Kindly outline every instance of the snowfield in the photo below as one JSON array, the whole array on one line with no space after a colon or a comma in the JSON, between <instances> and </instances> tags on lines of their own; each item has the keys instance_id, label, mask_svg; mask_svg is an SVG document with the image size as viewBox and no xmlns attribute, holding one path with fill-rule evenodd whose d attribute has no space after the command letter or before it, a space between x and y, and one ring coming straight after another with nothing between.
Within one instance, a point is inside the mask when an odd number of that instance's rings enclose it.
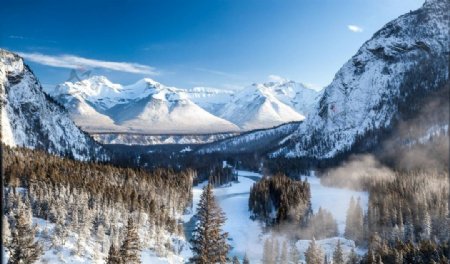
<instances>
[{"instance_id":1,"label":"snowfield","mask_svg":"<svg viewBox=\"0 0 450 264\"><path fill-rule=\"evenodd\" d=\"M259 173L240 170L238 173L238 182L220 187L214 189L214 194L219 204L225 213L227 218L223 228L224 231L229 233L229 243L232 247L229 256L236 256L241 260L246 253L251 263L260 263L262 258L264 241L270 234L264 232L261 222L250 220L250 213L248 210L248 202L250 187L254 184L257 179L263 176ZM339 239L341 242L344 254L347 255L355 245L354 241L343 238L342 235L345 229L345 224L346 214L350 201L351 197L360 198L363 209L367 211L368 195L366 192L360 192L344 189L323 186L313 172L307 179L311 186L312 202L313 211L316 212L321 207L331 212L338 223L340 237L336 237L319 240L317 242L328 256L331 256ZM199 201L205 182L193 188L193 212L196 212L196 205ZM309 245L310 240L300 240L296 242L296 246L300 252L302 260L304 260L304 253ZM281 243L287 238L272 234ZM193 214L191 213L184 216L185 223L189 221ZM364 249L355 248L357 253L362 254L366 253Z\"/></svg>"}]
</instances>

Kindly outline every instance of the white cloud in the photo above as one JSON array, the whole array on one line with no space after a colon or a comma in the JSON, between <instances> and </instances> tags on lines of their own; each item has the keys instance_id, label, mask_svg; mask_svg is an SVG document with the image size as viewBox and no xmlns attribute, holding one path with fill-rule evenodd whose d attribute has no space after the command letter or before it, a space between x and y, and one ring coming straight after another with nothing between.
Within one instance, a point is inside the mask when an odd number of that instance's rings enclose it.
<instances>
[{"instance_id":1,"label":"white cloud","mask_svg":"<svg viewBox=\"0 0 450 264\"><path fill-rule=\"evenodd\" d=\"M198 67L196 67L195 70L208 73L210 74L217 75L229 78L235 79L239 79L240 77L239 75L231 73L221 71L217 70L210 69Z\"/></svg>"},{"instance_id":2,"label":"white cloud","mask_svg":"<svg viewBox=\"0 0 450 264\"><path fill-rule=\"evenodd\" d=\"M153 75L158 75L158 73L153 67L136 63L124 62L116 62L106 61L91 59L80 57L73 55L60 55L54 56L37 53L29 53L17 52L17 54L30 61L44 65L55 67L76 69L81 68L100 68L124 72Z\"/></svg>"},{"instance_id":3,"label":"white cloud","mask_svg":"<svg viewBox=\"0 0 450 264\"><path fill-rule=\"evenodd\" d=\"M363 32L363 28L359 26L355 25L348 25L347 28L351 31L356 33Z\"/></svg>"},{"instance_id":4,"label":"white cloud","mask_svg":"<svg viewBox=\"0 0 450 264\"><path fill-rule=\"evenodd\" d=\"M286 78L280 77L282 76L271 74L273 75L269 75L268 77L270 81L277 82L283 82L287 80Z\"/></svg>"}]
</instances>

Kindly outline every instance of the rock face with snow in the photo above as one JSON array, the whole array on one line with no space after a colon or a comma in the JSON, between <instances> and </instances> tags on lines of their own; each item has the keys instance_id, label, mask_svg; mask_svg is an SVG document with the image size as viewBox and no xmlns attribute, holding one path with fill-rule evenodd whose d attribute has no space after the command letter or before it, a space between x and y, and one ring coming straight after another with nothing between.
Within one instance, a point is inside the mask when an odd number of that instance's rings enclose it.
<instances>
[{"instance_id":1,"label":"rock face with snow","mask_svg":"<svg viewBox=\"0 0 450 264\"><path fill-rule=\"evenodd\" d=\"M382 138L382 134L393 129L398 122L418 114L427 96L436 91L449 88L449 56L450 52L449 29L449 19L450 1L428 0L420 9L408 13L388 23L360 48L358 52L339 70L331 84L324 89L318 101L302 124L293 132L275 144L278 148L271 156L284 157L307 157L319 159L335 157L340 154L350 153L358 148L367 150L376 146ZM227 140L239 142L242 137ZM246 139L252 135L245 135Z\"/></svg>"},{"instance_id":2,"label":"rock face with snow","mask_svg":"<svg viewBox=\"0 0 450 264\"><path fill-rule=\"evenodd\" d=\"M156 134L170 134L231 132L239 130L237 126L206 111L191 100L185 90L165 86L150 79L143 79L134 84L127 86L112 83L103 76L95 76L88 79L73 83L66 82L48 90L49 94L68 108L74 121L84 129L89 132L126 132Z\"/></svg>"},{"instance_id":3,"label":"rock face with snow","mask_svg":"<svg viewBox=\"0 0 450 264\"><path fill-rule=\"evenodd\" d=\"M372 140L377 132L392 128L396 121L415 111L420 104L420 100L432 91L442 88L448 82L449 66L449 19L448 12L450 6L449 1L428 0L422 8L399 17L387 24L362 46L356 54L339 70L331 84L324 90L324 94L306 122L286 141L286 146L275 154L289 157L310 156L322 158L332 157L340 153L350 150L359 138Z\"/></svg>"},{"instance_id":4,"label":"rock face with snow","mask_svg":"<svg viewBox=\"0 0 450 264\"><path fill-rule=\"evenodd\" d=\"M270 88L263 85L252 85L235 94L234 98L229 103L225 104L221 111L219 111L219 116L234 123L244 130L251 130L261 128L266 128L276 126L280 124L295 121L300 121L304 119L304 116L295 111L293 108L282 102L275 96Z\"/></svg>"},{"instance_id":5,"label":"rock face with snow","mask_svg":"<svg viewBox=\"0 0 450 264\"><path fill-rule=\"evenodd\" d=\"M48 93L68 109L73 120L85 130L91 133L107 133L178 134L204 134L245 131L255 129L273 127L287 122L303 120L306 113L315 99L317 92L294 82L269 83L250 86L238 92L229 90L200 87L189 89L181 89L165 86L148 78L131 85L125 86L113 83L103 76L94 76L88 79L64 83L52 88L47 88Z\"/></svg>"},{"instance_id":6,"label":"rock face with snow","mask_svg":"<svg viewBox=\"0 0 450 264\"><path fill-rule=\"evenodd\" d=\"M65 109L55 102L51 97L44 93L41 86L36 78L27 65L23 64L23 59L17 55L0 48L0 59L1 125L2 143L11 146L19 146L42 149L54 154L69 156L80 160L97 159L106 159L103 148L88 135L79 129L69 117Z\"/></svg>"}]
</instances>

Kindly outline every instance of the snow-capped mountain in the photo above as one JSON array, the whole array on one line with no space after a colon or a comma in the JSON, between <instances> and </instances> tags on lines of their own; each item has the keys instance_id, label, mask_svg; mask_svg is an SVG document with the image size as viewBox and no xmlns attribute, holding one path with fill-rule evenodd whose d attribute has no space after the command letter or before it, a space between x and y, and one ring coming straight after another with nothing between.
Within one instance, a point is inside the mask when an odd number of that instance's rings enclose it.
<instances>
[{"instance_id":1,"label":"snow-capped mountain","mask_svg":"<svg viewBox=\"0 0 450 264\"><path fill-rule=\"evenodd\" d=\"M2 49L0 50L1 127L2 143L11 146L21 146L35 149L35 148L47 150L48 152L61 155L67 155L81 160L94 159L105 159L104 152L101 146L76 126L74 122L70 119L65 109L53 101L53 99L43 92L42 88L38 81L28 66L24 63L22 58L15 54Z\"/></svg>"},{"instance_id":2,"label":"snow-capped mountain","mask_svg":"<svg viewBox=\"0 0 450 264\"><path fill-rule=\"evenodd\" d=\"M111 83L105 76L94 76L88 79L73 83L66 82L48 90L49 94L68 108L75 122L88 132L124 132L158 134L210 133L235 131L240 130L237 126L208 112L190 100L186 90L165 86L148 78L140 80L134 84L126 86Z\"/></svg>"},{"instance_id":3,"label":"snow-capped mountain","mask_svg":"<svg viewBox=\"0 0 450 264\"><path fill-rule=\"evenodd\" d=\"M252 85L236 93L233 98L229 103L225 104L221 111L218 112L219 116L236 124L244 130L249 130L272 127L284 123L303 120L304 116L295 111L294 109L282 102L275 97L272 90L264 85Z\"/></svg>"},{"instance_id":4,"label":"snow-capped mountain","mask_svg":"<svg viewBox=\"0 0 450 264\"><path fill-rule=\"evenodd\" d=\"M253 84L253 85L277 98L278 100L294 109L303 116L307 116L308 114L315 105L321 93L304 85L304 84L289 80L283 80L277 81L273 81L261 84Z\"/></svg>"},{"instance_id":5,"label":"snow-capped mountain","mask_svg":"<svg viewBox=\"0 0 450 264\"><path fill-rule=\"evenodd\" d=\"M182 89L166 86L147 78L127 86L113 83L103 76L94 76L87 79L74 82L66 82L55 87L47 87L47 92L68 109L73 120L86 131L93 133L107 133L176 134L204 134L245 131L253 129L268 128L288 122L303 120L304 116L298 112L306 113L318 93L295 82L270 83L250 86L240 91L199 87L188 89Z\"/></svg>"},{"instance_id":6,"label":"snow-capped mountain","mask_svg":"<svg viewBox=\"0 0 450 264\"><path fill-rule=\"evenodd\" d=\"M383 134L393 129L398 121L416 116L424 105L426 99L432 92L443 89L448 89L450 44L448 32L450 23L448 13L450 1L428 0L420 9L408 13L388 23L360 48L358 52L339 70L331 84L325 88L318 101L309 114L307 119L293 132L277 143L279 149L271 154L274 156L326 158L334 157L339 154L349 152L356 148L369 149L377 145ZM239 142L239 136L233 140ZM229 148L234 146L228 143ZM244 135L248 138L252 135ZM227 142L233 142L231 138Z\"/></svg>"}]
</instances>

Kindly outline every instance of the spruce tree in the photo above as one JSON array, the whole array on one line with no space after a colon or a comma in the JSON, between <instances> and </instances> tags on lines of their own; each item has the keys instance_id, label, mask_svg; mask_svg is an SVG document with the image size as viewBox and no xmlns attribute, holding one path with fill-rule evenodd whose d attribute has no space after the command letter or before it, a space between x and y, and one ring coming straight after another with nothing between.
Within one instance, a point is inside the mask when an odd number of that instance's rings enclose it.
<instances>
[{"instance_id":1,"label":"spruce tree","mask_svg":"<svg viewBox=\"0 0 450 264\"><path fill-rule=\"evenodd\" d=\"M346 262L346 264L358 264L359 262L359 258L357 254L356 253L354 248L352 248Z\"/></svg>"},{"instance_id":2,"label":"spruce tree","mask_svg":"<svg viewBox=\"0 0 450 264\"><path fill-rule=\"evenodd\" d=\"M233 258L232 264L240 264L240 263L239 259L235 256Z\"/></svg>"},{"instance_id":3,"label":"spruce tree","mask_svg":"<svg viewBox=\"0 0 450 264\"><path fill-rule=\"evenodd\" d=\"M248 258L247 254L245 254L243 260L243 264L250 264L250 262Z\"/></svg>"},{"instance_id":4,"label":"spruce tree","mask_svg":"<svg viewBox=\"0 0 450 264\"><path fill-rule=\"evenodd\" d=\"M42 246L37 241L35 242L36 227L32 225L28 216L24 209L20 209L15 217L15 226L13 230L10 245L10 258L8 263L12 264L21 263L34 263L41 255L43 251Z\"/></svg>"},{"instance_id":5,"label":"spruce tree","mask_svg":"<svg viewBox=\"0 0 450 264\"><path fill-rule=\"evenodd\" d=\"M112 243L109 250L107 259L106 260L106 264L121 264L121 258L119 250L114 246L114 243Z\"/></svg>"},{"instance_id":6,"label":"spruce tree","mask_svg":"<svg viewBox=\"0 0 450 264\"><path fill-rule=\"evenodd\" d=\"M291 264L300 264L301 260L300 259L300 254L294 242L292 242L291 245L290 249L289 258Z\"/></svg>"},{"instance_id":7,"label":"spruce tree","mask_svg":"<svg viewBox=\"0 0 450 264\"><path fill-rule=\"evenodd\" d=\"M123 262L123 263L132 264L141 263L140 258L140 251L139 238L138 234L137 229L131 217L129 217L128 220L127 231L126 236L123 242L122 246L120 250L120 255Z\"/></svg>"},{"instance_id":8,"label":"spruce tree","mask_svg":"<svg viewBox=\"0 0 450 264\"><path fill-rule=\"evenodd\" d=\"M198 221L197 225L194 231L193 237L191 241L194 254L190 261L197 264L216 263L226 263L227 259L227 254L229 250L229 246L227 242L228 233L222 232L221 228L226 219L225 215L217 203L213 195L212 189L212 185L208 184L204 189L202 194L200 200L196 217Z\"/></svg>"},{"instance_id":9,"label":"spruce tree","mask_svg":"<svg viewBox=\"0 0 450 264\"><path fill-rule=\"evenodd\" d=\"M305 254L306 263L309 264L323 264L324 260L324 255L323 251L320 246L321 245L316 244L316 243L314 236L310 243L308 248L304 254Z\"/></svg>"},{"instance_id":10,"label":"spruce tree","mask_svg":"<svg viewBox=\"0 0 450 264\"><path fill-rule=\"evenodd\" d=\"M339 239L335 249L333 253L333 264L344 264L344 258L342 249L340 240Z\"/></svg>"}]
</instances>

